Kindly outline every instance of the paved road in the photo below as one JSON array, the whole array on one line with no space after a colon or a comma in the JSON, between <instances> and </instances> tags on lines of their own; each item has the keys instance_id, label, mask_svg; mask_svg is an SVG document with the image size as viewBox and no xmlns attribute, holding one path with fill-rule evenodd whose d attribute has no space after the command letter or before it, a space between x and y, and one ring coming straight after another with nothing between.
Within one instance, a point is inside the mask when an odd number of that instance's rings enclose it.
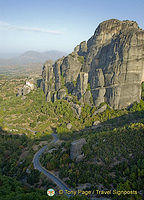
<instances>
[{"instance_id":1,"label":"paved road","mask_svg":"<svg viewBox=\"0 0 144 200\"><path fill-rule=\"evenodd\" d=\"M51 172L46 170L46 169L42 167L39 161L39 159L42 153L46 150L48 146L47 145L45 146L38 151L35 155L33 159L34 169L36 169L43 173L44 174L56 184L60 189L64 191L64 194L65 192L67 196L71 196L67 194L65 190L71 191L62 180L61 180L52 173ZM52 134L53 138L54 138L51 142L51 143L55 143L58 139L56 134Z\"/></svg>"},{"instance_id":2,"label":"paved road","mask_svg":"<svg viewBox=\"0 0 144 200\"><path fill-rule=\"evenodd\" d=\"M42 167L39 161L39 159L42 153L46 150L48 146L47 145L45 146L38 151L35 155L33 159L34 168L38 170L44 174L56 184L60 189L60 190L64 190L63 191L68 197L72 196L72 194L70 195L67 194L66 190L69 191L71 191L70 187L69 189L68 187L64 182L54 175L54 174ZM52 134L53 138L54 139L50 142L53 143L57 143L55 142L59 139L58 138L56 134ZM91 198L89 199L100 200L109 200L111 199L103 198Z\"/></svg>"}]
</instances>

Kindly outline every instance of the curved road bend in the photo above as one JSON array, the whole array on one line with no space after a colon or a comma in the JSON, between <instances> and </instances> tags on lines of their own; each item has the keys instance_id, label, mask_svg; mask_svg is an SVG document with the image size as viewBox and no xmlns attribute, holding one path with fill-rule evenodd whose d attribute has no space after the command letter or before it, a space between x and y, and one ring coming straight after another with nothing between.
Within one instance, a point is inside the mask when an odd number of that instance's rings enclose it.
<instances>
[{"instance_id":1,"label":"curved road bend","mask_svg":"<svg viewBox=\"0 0 144 200\"><path fill-rule=\"evenodd\" d=\"M68 197L72 196L73 195L68 195L65 190L70 191L72 190L68 188L64 182L57 177L52 173L51 172L46 170L46 169L42 167L39 161L40 155L46 150L48 146L47 145L45 146L38 151L35 155L33 159L34 168L38 170L44 174L56 184ZM57 135L56 134L52 134L53 138L54 138L51 142L51 143L55 143L58 139ZM111 199L103 198L92 198L90 199L99 200L109 200Z\"/></svg>"},{"instance_id":2,"label":"curved road bend","mask_svg":"<svg viewBox=\"0 0 144 200\"><path fill-rule=\"evenodd\" d=\"M51 172L46 170L46 169L42 167L39 161L39 159L42 153L46 150L48 146L47 145L42 148L35 154L33 159L34 169L36 169L43 173L44 174L56 184L68 197L72 195L68 195L65 190L71 191L62 180L61 180L52 173ZM53 138L54 138L51 142L51 143L55 143L58 139L56 134L52 134Z\"/></svg>"}]
</instances>

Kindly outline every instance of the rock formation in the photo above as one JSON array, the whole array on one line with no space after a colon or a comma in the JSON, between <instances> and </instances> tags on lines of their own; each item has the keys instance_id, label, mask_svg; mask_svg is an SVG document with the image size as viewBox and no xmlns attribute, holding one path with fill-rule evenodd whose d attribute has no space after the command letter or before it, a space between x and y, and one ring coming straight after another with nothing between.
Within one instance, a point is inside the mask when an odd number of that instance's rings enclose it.
<instances>
[{"instance_id":1,"label":"rock formation","mask_svg":"<svg viewBox=\"0 0 144 200\"><path fill-rule=\"evenodd\" d=\"M77 97L78 100L82 103L93 104L98 107L101 103L105 102L115 109L120 109L128 106L134 102L141 100L141 84L144 80L144 31L138 27L136 22L127 20L123 21L112 19L103 22L98 26L93 36L86 42L82 42L80 45L76 46L73 52L67 56L57 60L55 64L51 63L46 63L43 68L43 88L46 94L47 100L53 100L65 98L69 93Z\"/></svg>"},{"instance_id":2,"label":"rock formation","mask_svg":"<svg viewBox=\"0 0 144 200\"><path fill-rule=\"evenodd\" d=\"M18 91L17 96L25 96L26 95L36 88L36 84L34 79L32 78L28 80L27 80L25 84L22 88L19 88Z\"/></svg>"},{"instance_id":3,"label":"rock formation","mask_svg":"<svg viewBox=\"0 0 144 200\"><path fill-rule=\"evenodd\" d=\"M70 152L70 156L72 160L76 159L76 161L81 161L83 159L84 155L82 153L82 148L85 143L86 145L86 140L83 138L80 139L75 141L74 140L71 144Z\"/></svg>"}]
</instances>

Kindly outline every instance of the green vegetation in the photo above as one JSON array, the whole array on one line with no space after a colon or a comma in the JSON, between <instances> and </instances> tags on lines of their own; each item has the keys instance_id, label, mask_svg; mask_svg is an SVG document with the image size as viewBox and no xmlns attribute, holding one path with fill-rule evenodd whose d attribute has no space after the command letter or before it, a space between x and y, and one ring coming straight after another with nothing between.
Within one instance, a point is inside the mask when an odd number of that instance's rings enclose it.
<instances>
[{"instance_id":1,"label":"green vegetation","mask_svg":"<svg viewBox=\"0 0 144 200\"><path fill-rule=\"evenodd\" d=\"M5 130L10 131L13 133L17 133L21 134L25 133L30 137L35 137L33 130L39 132L43 137L44 133L46 135L52 132L54 128L58 126L62 123L66 123L70 121L68 120L76 121L77 118L67 102L63 100L64 101L57 101L54 103L45 101L45 97L43 91L40 89L33 91L26 96L26 99L23 100L22 97L16 97L16 94L19 87L23 84L23 80L13 80L9 81L5 81L5 83L1 89L0 98L1 99L0 104L0 126Z\"/></svg>"},{"instance_id":2,"label":"green vegetation","mask_svg":"<svg viewBox=\"0 0 144 200\"><path fill-rule=\"evenodd\" d=\"M0 200L51 200L68 200L68 198L62 195L61 196L57 196L49 197L46 193L46 191L38 189L30 188L26 186L21 185L19 182L14 179L11 178L6 176L1 176L0 174ZM85 200L88 198L84 197L71 197L70 200Z\"/></svg>"},{"instance_id":3,"label":"green vegetation","mask_svg":"<svg viewBox=\"0 0 144 200\"><path fill-rule=\"evenodd\" d=\"M65 81L62 73L61 78L61 82L63 88L65 85Z\"/></svg>"},{"instance_id":4,"label":"green vegetation","mask_svg":"<svg viewBox=\"0 0 144 200\"><path fill-rule=\"evenodd\" d=\"M88 82L87 91L91 91L90 82L89 84Z\"/></svg>"},{"instance_id":5,"label":"green vegetation","mask_svg":"<svg viewBox=\"0 0 144 200\"><path fill-rule=\"evenodd\" d=\"M78 56L78 59L81 64L84 64L84 56Z\"/></svg>"},{"instance_id":6,"label":"green vegetation","mask_svg":"<svg viewBox=\"0 0 144 200\"><path fill-rule=\"evenodd\" d=\"M75 86L76 88L77 81L73 81L74 88Z\"/></svg>"},{"instance_id":7,"label":"green vegetation","mask_svg":"<svg viewBox=\"0 0 144 200\"><path fill-rule=\"evenodd\" d=\"M74 58L76 58L76 54L73 52L70 54L68 54Z\"/></svg>"},{"instance_id":8,"label":"green vegetation","mask_svg":"<svg viewBox=\"0 0 144 200\"><path fill-rule=\"evenodd\" d=\"M0 125L3 129L8 131L12 133L26 134L30 137L42 136L50 134L55 129L61 129L62 134L62 127L67 129L63 132L68 132L66 125L68 123L72 123L72 132L80 130L92 125L93 122L98 120L101 122L106 122L106 121L120 116L125 115L125 118L129 117L129 113L133 112L137 103L134 104L133 108L129 110L126 109L114 111L114 110L108 107L103 113L95 115L92 114L99 108L93 107L86 105L82 106L82 111L80 117L75 114L74 110L71 109L70 105L67 101L63 100L59 100L53 103L45 101L45 96L42 90L38 89L31 92L27 95L25 99L22 99L22 97L16 97L17 92L20 87L24 84L25 80L24 78L14 79L9 80L5 79L0 80L1 89L0 98ZM80 105L80 103L75 96L70 95L68 95L72 97L72 102ZM137 111L141 110L143 106L143 100L138 104ZM37 134L33 133L37 130ZM88 85L88 90L90 87Z\"/></svg>"},{"instance_id":9,"label":"green vegetation","mask_svg":"<svg viewBox=\"0 0 144 200\"><path fill-rule=\"evenodd\" d=\"M8 79L0 76L0 127L2 127L0 134L0 200L15 199L34 199L38 200L49 199L45 192L44 186L51 187L56 187L51 182L46 180L38 171L33 169L32 160L35 152L43 145L52 140L51 133L55 130L58 134L59 138L63 140L59 146L55 146L56 150L51 153L45 153L41 158L42 165L49 170L53 170L59 173L60 178L65 178L67 184L72 187L76 188L79 184L90 183L92 187L88 190L95 190L101 188L107 189L128 190L135 190L143 193L144 177L144 102L142 99L139 103L135 102L131 108L119 110L114 110L109 107L102 113L95 114L96 111L106 103L102 103L98 108L84 104L81 108L81 114L79 117L66 100L58 100L53 103L45 101L45 96L43 92L40 88L29 93L25 99L16 96L18 90L25 82L25 78L18 78ZM83 146L84 160L78 163L70 159L70 146L72 141L80 138L86 138L87 144ZM141 200L142 196L139 194L134 196L109 196L113 199L117 198L121 200L132 200L134 199ZM100 121L100 126L94 130L89 129L95 121ZM72 99L72 103L80 104L76 97L69 95ZM21 185L18 181L26 180L29 186ZM51 199L68 199L65 197L51 197ZM69 131L67 127L67 123L71 123L72 127ZM73 197L70 199L82 199L82 197ZM143 96L144 88L143 86L142 96ZM40 186L42 190L37 189ZM91 88L88 85L88 90ZM6 195L6 190L8 191Z\"/></svg>"},{"instance_id":10,"label":"green vegetation","mask_svg":"<svg viewBox=\"0 0 144 200\"><path fill-rule=\"evenodd\" d=\"M139 103L135 103L129 110L113 111L109 109L103 113L98 116L100 118L104 120L103 125L103 127L92 131L91 130L83 131L76 135L72 133L68 141L63 142L59 148L51 153L44 154L41 160L43 164L48 170L52 170L59 171L60 178L66 178L66 183L74 188L80 184L88 183L92 184L90 190L96 190L100 187L109 190L115 189L116 190L120 190L135 191L143 193L144 177L144 154L143 156L144 148L144 102L142 101ZM85 156L83 160L78 163L70 159L70 148L71 138L76 139L81 138L79 137L84 137L88 143L83 147L83 151ZM136 195L117 196L118 199L123 200L129 200L133 199L142 200L142 196L140 194ZM87 108L83 110L83 119L89 117L85 115L90 112L90 107L87 106ZM114 199L117 197L111 195L110 198ZM110 119L112 114L115 118ZM90 121L87 125L90 126ZM106 128L104 126L107 125Z\"/></svg>"},{"instance_id":11,"label":"green vegetation","mask_svg":"<svg viewBox=\"0 0 144 200\"><path fill-rule=\"evenodd\" d=\"M9 134L1 129L0 134L0 147L1 145L0 152L0 167L2 174L7 176L14 177L18 180L21 180L27 177L29 183L32 184L34 183L33 179L36 177L35 182L39 182L40 174L37 174L37 170L36 172L33 168L32 161L35 153L41 146L40 144L43 140L47 142L51 140L51 136L44 137L32 139L31 139L24 134L23 135ZM28 169L32 173L26 173Z\"/></svg>"},{"instance_id":12,"label":"green vegetation","mask_svg":"<svg viewBox=\"0 0 144 200\"><path fill-rule=\"evenodd\" d=\"M144 81L142 84L142 96L141 94L143 101L144 99Z\"/></svg>"}]
</instances>

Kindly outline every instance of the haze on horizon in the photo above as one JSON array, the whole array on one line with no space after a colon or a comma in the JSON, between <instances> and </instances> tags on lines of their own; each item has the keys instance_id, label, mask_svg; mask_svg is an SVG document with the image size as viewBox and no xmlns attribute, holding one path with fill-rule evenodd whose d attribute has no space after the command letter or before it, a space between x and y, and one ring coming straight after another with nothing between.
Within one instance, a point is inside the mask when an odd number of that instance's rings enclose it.
<instances>
[{"instance_id":1,"label":"haze on horizon","mask_svg":"<svg viewBox=\"0 0 144 200\"><path fill-rule=\"evenodd\" d=\"M87 40L92 36L96 28L100 22L113 18L123 20L130 20L137 21L138 25L142 28L144 28L143 14L144 6L144 2L140 0L136 1L135 0L127 1L122 0L118 1L111 0L109 1L105 0L101 1L89 0L72 0L74 1L60 0L62 1L56 0L51 1L49 0L27 0L23 1L15 0L0 0L0 57L12 56L31 50L43 52L44 51L53 50L57 50L65 52L70 52L74 50L72 49L82 41Z\"/></svg>"}]
</instances>

